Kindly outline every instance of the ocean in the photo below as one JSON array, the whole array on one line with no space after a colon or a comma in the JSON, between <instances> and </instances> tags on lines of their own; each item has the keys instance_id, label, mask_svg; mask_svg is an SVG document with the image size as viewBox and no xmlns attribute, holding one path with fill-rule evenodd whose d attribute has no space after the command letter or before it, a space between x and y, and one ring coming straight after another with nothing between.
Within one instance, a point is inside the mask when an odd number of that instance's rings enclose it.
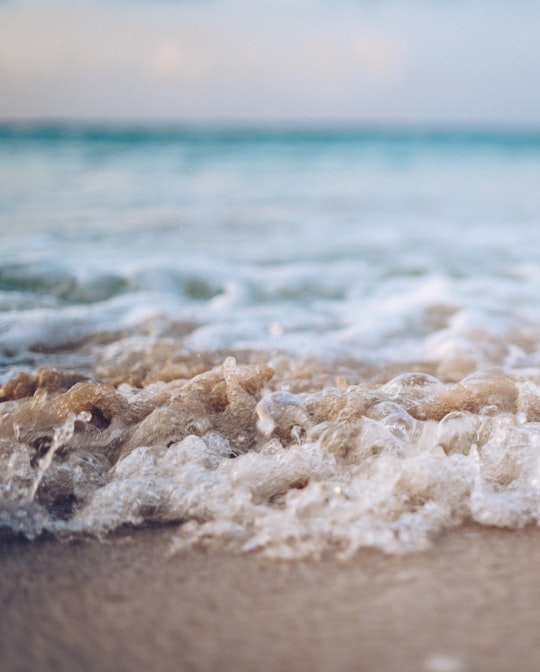
<instances>
[{"instance_id":1,"label":"ocean","mask_svg":"<svg viewBox=\"0 0 540 672\"><path fill-rule=\"evenodd\" d=\"M540 521L540 188L540 132L433 129L61 125L2 124L0 134L0 534L69 539L152 525L177 525L175 552L196 546L280 558L350 557L366 546L397 554L426 549L448 531L470 523L516 529Z\"/></svg>"}]
</instances>

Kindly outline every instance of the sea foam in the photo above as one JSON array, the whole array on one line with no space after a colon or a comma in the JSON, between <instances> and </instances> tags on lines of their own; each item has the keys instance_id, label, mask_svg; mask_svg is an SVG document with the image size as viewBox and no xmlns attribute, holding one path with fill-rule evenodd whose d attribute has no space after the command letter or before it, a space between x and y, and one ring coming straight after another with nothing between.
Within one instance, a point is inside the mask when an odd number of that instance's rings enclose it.
<instances>
[{"instance_id":1,"label":"sea foam","mask_svg":"<svg viewBox=\"0 0 540 672\"><path fill-rule=\"evenodd\" d=\"M350 385L344 377L318 390L322 370L316 363L304 365L299 392L289 383L294 360L278 358L279 375L270 364L240 364L230 356L222 364L188 378L188 369L200 364L185 360L183 377L151 382L138 389L127 383L96 383L45 370L34 376L22 376L1 388L2 525L31 538L45 531L63 538L89 534L101 536L130 525L178 524L175 551L195 546L259 553L278 558L320 557L328 554L346 558L365 546L396 554L424 549L446 530L468 523L514 528L537 523L540 512L540 388L533 383L497 371L471 375L456 383L446 383L427 373L404 373L384 383L371 381Z\"/></svg>"}]
</instances>

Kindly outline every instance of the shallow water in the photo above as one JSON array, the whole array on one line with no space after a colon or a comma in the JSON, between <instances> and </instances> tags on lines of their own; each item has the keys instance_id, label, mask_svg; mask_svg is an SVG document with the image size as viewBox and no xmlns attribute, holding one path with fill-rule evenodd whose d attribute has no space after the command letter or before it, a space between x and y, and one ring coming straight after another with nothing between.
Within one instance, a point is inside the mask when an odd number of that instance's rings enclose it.
<instances>
[{"instance_id":1,"label":"shallow water","mask_svg":"<svg viewBox=\"0 0 540 672\"><path fill-rule=\"evenodd\" d=\"M533 133L172 129L41 128L4 126L0 130L0 391L1 526L32 538L47 530L59 536L103 535L126 525L179 523L177 548L195 545L255 551L278 557L348 556L365 545L394 553L423 549L446 530L469 521L514 528L538 522L540 499L540 316L535 302L540 288L540 267L536 255L540 209L540 135Z\"/></svg>"}]
</instances>

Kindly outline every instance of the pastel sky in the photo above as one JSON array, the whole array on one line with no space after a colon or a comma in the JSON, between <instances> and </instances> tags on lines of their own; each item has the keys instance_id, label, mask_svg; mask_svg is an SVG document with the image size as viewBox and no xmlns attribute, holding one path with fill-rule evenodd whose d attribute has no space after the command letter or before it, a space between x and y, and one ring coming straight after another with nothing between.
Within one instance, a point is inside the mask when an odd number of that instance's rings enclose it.
<instances>
[{"instance_id":1,"label":"pastel sky","mask_svg":"<svg viewBox=\"0 0 540 672\"><path fill-rule=\"evenodd\" d=\"M0 119L60 118L65 119L148 121L355 122L365 123L468 124L540 127L540 1L531 0L232 0L0 0Z\"/></svg>"}]
</instances>

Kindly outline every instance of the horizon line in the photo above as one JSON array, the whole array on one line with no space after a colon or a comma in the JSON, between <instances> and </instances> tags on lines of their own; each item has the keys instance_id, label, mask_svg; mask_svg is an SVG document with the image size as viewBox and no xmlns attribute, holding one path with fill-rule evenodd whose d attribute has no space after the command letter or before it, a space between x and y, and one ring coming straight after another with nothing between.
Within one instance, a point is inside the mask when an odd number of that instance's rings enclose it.
<instances>
[{"instance_id":1,"label":"horizon line","mask_svg":"<svg viewBox=\"0 0 540 672\"><path fill-rule=\"evenodd\" d=\"M332 119L296 118L284 119L217 118L185 118L179 119L167 118L161 119L151 118L141 119L110 117L97 117L93 118L53 116L21 117L0 116L0 126L39 127L56 127L67 126L87 128L176 128L243 129L267 129L332 130L402 130L407 131L424 130L502 132L525 133L540 133L540 124L482 122L477 120L452 122L439 120L427 121L416 121L398 120L394 121L369 119L361 120L336 118Z\"/></svg>"}]
</instances>

